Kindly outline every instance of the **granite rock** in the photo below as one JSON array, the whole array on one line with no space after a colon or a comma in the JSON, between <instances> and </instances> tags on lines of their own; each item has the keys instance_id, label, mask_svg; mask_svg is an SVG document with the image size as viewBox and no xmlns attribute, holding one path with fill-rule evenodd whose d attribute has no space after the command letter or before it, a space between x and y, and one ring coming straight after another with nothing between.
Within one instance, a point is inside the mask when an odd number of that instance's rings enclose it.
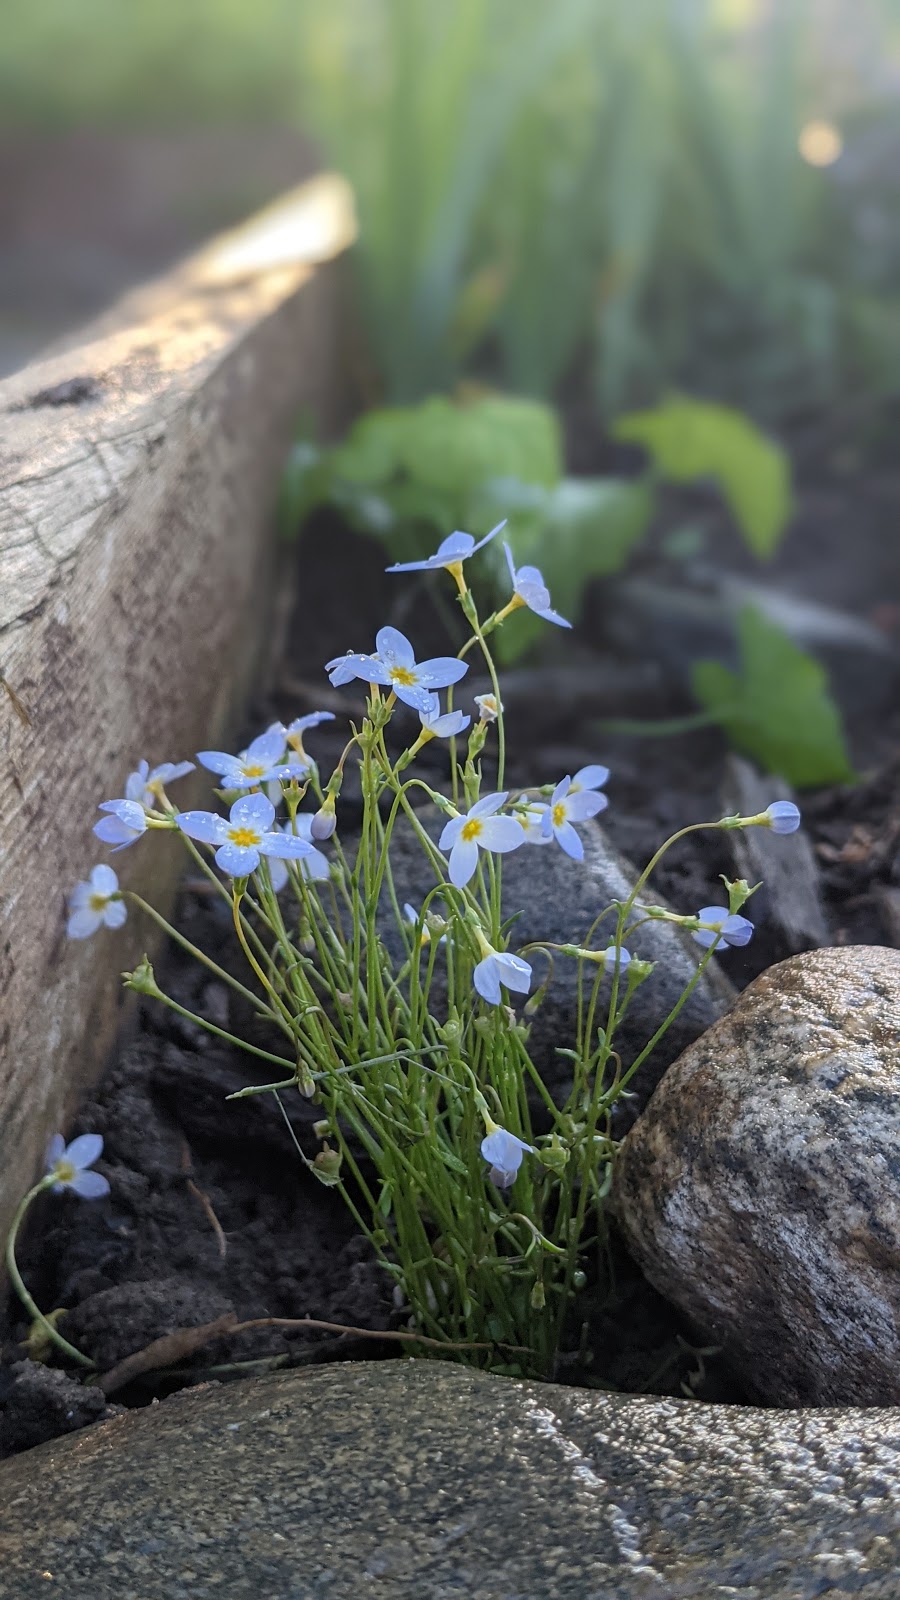
<instances>
[{"instance_id":1,"label":"granite rock","mask_svg":"<svg viewBox=\"0 0 900 1600\"><path fill-rule=\"evenodd\" d=\"M622 1147L614 1184L614 1205L630 1246L653 1284L692 1318L708 1340L722 1345L758 1395L779 1404L900 1404L900 951L860 946L805 952L764 972L742 995L731 1012L684 1052L669 1072Z\"/></svg>"},{"instance_id":2,"label":"granite rock","mask_svg":"<svg viewBox=\"0 0 900 1600\"><path fill-rule=\"evenodd\" d=\"M900 1529L900 1411L777 1412L582 1391L483 1375L446 1363L394 1361L334 1366L194 1391L34 1450L0 1467L0 1598L7 1600L304 1600L506 1600L808 1600L825 1595L896 1600Z\"/></svg>"},{"instance_id":3,"label":"granite rock","mask_svg":"<svg viewBox=\"0 0 900 1600\"><path fill-rule=\"evenodd\" d=\"M614 848L597 822L587 821L578 830L584 845L584 863L575 862L556 846L525 846L503 858L503 913L506 918L519 913L510 941L513 951L532 941L575 942L586 936L599 912L613 900L627 898L639 874L633 865ZM696 970L699 952L691 937L672 924L660 921L646 923L628 944L631 954L656 963L656 971L636 992L616 1041L625 1066L640 1052L673 1007ZM646 1102L668 1065L727 1009L735 996L731 983L714 957L699 984L668 1032L631 1081L628 1101L621 1104L621 1127L628 1126ZM564 1092L568 1079L567 1062L555 1052L574 1043L577 1002L577 963L560 955L556 958L553 980L531 1024L530 1047L534 1060L555 1097ZM400 901L419 905L436 881L423 851L410 830L400 824L391 843L391 863ZM386 915L383 932L396 956L400 944ZM444 819L423 813L422 819L437 838ZM540 982L546 971L546 961L538 955L533 963ZM665 904L654 892L654 903ZM433 992L440 1005L439 986Z\"/></svg>"}]
</instances>

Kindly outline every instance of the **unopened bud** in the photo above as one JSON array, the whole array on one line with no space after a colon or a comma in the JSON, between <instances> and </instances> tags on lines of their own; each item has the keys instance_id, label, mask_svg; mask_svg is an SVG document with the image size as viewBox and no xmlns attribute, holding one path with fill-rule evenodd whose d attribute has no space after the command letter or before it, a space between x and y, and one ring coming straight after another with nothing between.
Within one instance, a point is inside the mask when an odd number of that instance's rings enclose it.
<instances>
[{"instance_id":1,"label":"unopened bud","mask_svg":"<svg viewBox=\"0 0 900 1600\"><path fill-rule=\"evenodd\" d=\"M536 1280L532 1288L530 1299L530 1305L533 1310L542 1310L545 1306L546 1300L544 1286L542 1280Z\"/></svg>"},{"instance_id":2,"label":"unopened bud","mask_svg":"<svg viewBox=\"0 0 900 1600\"><path fill-rule=\"evenodd\" d=\"M314 1173L320 1182L326 1186L334 1186L341 1182L340 1171L342 1160L341 1153L327 1146L316 1155L312 1164Z\"/></svg>"},{"instance_id":3,"label":"unopened bud","mask_svg":"<svg viewBox=\"0 0 900 1600\"><path fill-rule=\"evenodd\" d=\"M155 979L153 967L146 954L140 962L132 972L124 972L122 975L124 986L136 992L160 999L164 997Z\"/></svg>"},{"instance_id":4,"label":"unopened bud","mask_svg":"<svg viewBox=\"0 0 900 1600\"><path fill-rule=\"evenodd\" d=\"M330 838L334 833L336 829L335 800L333 795L327 794L321 807L312 818L310 826L310 834L312 839L318 842L322 842Z\"/></svg>"}]
</instances>

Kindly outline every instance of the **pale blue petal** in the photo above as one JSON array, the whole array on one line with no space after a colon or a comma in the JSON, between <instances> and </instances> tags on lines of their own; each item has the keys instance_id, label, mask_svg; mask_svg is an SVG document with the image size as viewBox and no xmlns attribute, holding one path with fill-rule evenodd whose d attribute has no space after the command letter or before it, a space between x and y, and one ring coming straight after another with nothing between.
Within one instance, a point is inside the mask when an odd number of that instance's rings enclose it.
<instances>
[{"instance_id":1,"label":"pale blue petal","mask_svg":"<svg viewBox=\"0 0 900 1600\"><path fill-rule=\"evenodd\" d=\"M705 948L709 948L722 936L716 931L704 929L694 930L692 934L694 941Z\"/></svg>"},{"instance_id":2,"label":"pale blue petal","mask_svg":"<svg viewBox=\"0 0 900 1600\"><path fill-rule=\"evenodd\" d=\"M775 834L790 834L799 828L801 820L801 812L795 803L787 800L780 800L772 803L766 808L766 813L769 819L769 825Z\"/></svg>"},{"instance_id":3,"label":"pale blue petal","mask_svg":"<svg viewBox=\"0 0 900 1600\"><path fill-rule=\"evenodd\" d=\"M118 899L109 901L102 914L102 919L107 928L114 929L123 926L127 919L127 906L124 900Z\"/></svg>"},{"instance_id":4,"label":"pale blue petal","mask_svg":"<svg viewBox=\"0 0 900 1600\"><path fill-rule=\"evenodd\" d=\"M272 889L274 893L279 894L287 884L289 876L288 868L284 861L274 857L268 861L268 866Z\"/></svg>"},{"instance_id":5,"label":"pale blue petal","mask_svg":"<svg viewBox=\"0 0 900 1600\"><path fill-rule=\"evenodd\" d=\"M488 956L478 963L473 972L473 983L476 990L488 1003L498 1006L501 1002L501 997L499 977L495 969L493 956Z\"/></svg>"},{"instance_id":6,"label":"pale blue petal","mask_svg":"<svg viewBox=\"0 0 900 1600\"><path fill-rule=\"evenodd\" d=\"M263 831L268 830L274 821L275 812L270 800L263 794L259 793L242 797L233 804L230 811L230 824L241 827L250 825Z\"/></svg>"},{"instance_id":7,"label":"pale blue petal","mask_svg":"<svg viewBox=\"0 0 900 1600\"><path fill-rule=\"evenodd\" d=\"M460 681L469 670L469 664L454 657L442 657L429 660L420 664L418 668L418 680L426 688L435 689L447 687Z\"/></svg>"},{"instance_id":8,"label":"pale blue petal","mask_svg":"<svg viewBox=\"0 0 900 1600\"><path fill-rule=\"evenodd\" d=\"M468 817L483 817L491 815L499 811L508 798L508 791L503 792L492 792L482 797L473 805L468 813Z\"/></svg>"},{"instance_id":9,"label":"pale blue petal","mask_svg":"<svg viewBox=\"0 0 900 1600\"><path fill-rule=\"evenodd\" d=\"M467 559L477 547L473 536L467 533L455 530L440 543L436 556L430 559L439 559L443 563Z\"/></svg>"},{"instance_id":10,"label":"pale blue petal","mask_svg":"<svg viewBox=\"0 0 900 1600\"><path fill-rule=\"evenodd\" d=\"M359 663L368 662L369 658L357 652L348 652L326 663L325 670L329 677L331 684L335 687L342 686L362 676Z\"/></svg>"},{"instance_id":11,"label":"pale blue petal","mask_svg":"<svg viewBox=\"0 0 900 1600\"><path fill-rule=\"evenodd\" d=\"M537 614L542 615L550 608L550 593L544 584L533 581L523 581L521 572L517 584L517 593L529 608Z\"/></svg>"},{"instance_id":12,"label":"pale blue petal","mask_svg":"<svg viewBox=\"0 0 900 1600\"><path fill-rule=\"evenodd\" d=\"M530 607L541 619L561 627L570 629L572 626L571 622L564 618L550 606L541 607L535 606Z\"/></svg>"},{"instance_id":13,"label":"pale blue petal","mask_svg":"<svg viewBox=\"0 0 900 1600\"><path fill-rule=\"evenodd\" d=\"M66 1146L63 1134L57 1133L52 1136L48 1145L45 1158L45 1171L49 1173L64 1154Z\"/></svg>"},{"instance_id":14,"label":"pale blue petal","mask_svg":"<svg viewBox=\"0 0 900 1600\"><path fill-rule=\"evenodd\" d=\"M68 1145L65 1151L65 1159L78 1169L89 1167L99 1158L103 1150L103 1139L101 1135L88 1133L77 1137Z\"/></svg>"},{"instance_id":15,"label":"pale blue petal","mask_svg":"<svg viewBox=\"0 0 900 1600\"><path fill-rule=\"evenodd\" d=\"M509 952L497 952L494 957L495 968L498 972L500 980L507 988L522 993L527 993L531 985L532 977L532 968L524 959Z\"/></svg>"},{"instance_id":16,"label":"pale blue petal","mask_svg":"<svg viewBox=\"0 0 900 1600\"><path fill-rule=\"evenodd\" d=\"M392 681L389 669L386 664L373 655L357 657L357 670L353 675L362 678L367 682L387 686L392 686Z\"/></svg>"},{"instance_id":17,"label":"pale blue petal","mask_svg":"<svg viewBox=\"0 0 900 1600\"><path fill-rule=\"evenodd\" d=\"M73 940L80 940L92 936L102 924L102 917L100 913L93 910L89 907L74 909L68 920L66 929L67 937Z\"/></svg>"},{"instance_id":18,"label":"pale blue petal","mask_svg":"<svg viewBox=\"0 0 900 1600\"><path fill-rule=\"evenodd\" d=\"M569 791L572 781L570 776L565 776L556 787L553 792L550 803L552 808L565 798Z\"/></svg>"},{"instance_id":19,"label":"pale blue petal","mask_svg":"<svg viewBox=\"0 0 900 1600\"><path fill-rule=\"evenodd\" d=\"M99 864L92 871L90 875L90 886L93 891L105 895L109 895L118 891L118 879L113 869L105 864Z\"/></svg>"},{"instance_id":20,"label":"pale blue petal","mask_svg":"<svg viewBox=\"0 0 900 1600\"><path fill-rule=\"evenodd\" d=\"M197 759L205 768L221 776L242 779L241 762L235 757L220 751L202 751L197 753Z\"/></svg>"},{"instance_id":21,"label":"pale blue petal","mask_svg":"<svg viewBox=\"0 0 900 1600\"><path fill-rule=\"evenodd\" d=\"M397 698L421 714L427 707L429 696L429 690L419 685L406 685L394 682L392 686Z\"/></svg>"},{"instance_id":22,"label":"pale blue petal","mask_svg":"<svg viewBox=\"0 0 900 1600\"><path fill-rule=\"evenodd\" d=\"M742 947L748 944L753 935L754 925L747 919L737 914L732 914L726 919L723 930L724 935L728 943L733 946Z\"/></svg>"},{"instance_id":23,"label":"pale blue petal","mask_svg":"<svg viewBox=\"0 0 900 1600\"><path fill-rule=\"evenodd\" d=\"M472 544L468 553L473 554L489 543L508 524L505 518L499 523L477 543ZM465 537L470 538L470 536L465 535L459 537Z\"/></svg>"},{"instance_id":24,"label":"pale blue petal","mask_svg":"<svg viewBox=\"0 0 900 1600\"><path fill-rule=\"evenodd\" d=\"M179 829L190 837L208 844L220 844L227 838L228 826L226 820L216 814L204 811L191 811L184 813L177 813L174 820Z\"/></svg>"},{"instance_id":25,"label":"pale blue petal","mask_svg":"<svg viewBox=\"0 0 900 1600\"><path fill-rule=\"evenodd\" d=\"M177 780L195 770L195 764L189 760L178 763L165 763L154 769L149 775L149 782L159 782L164 785Z\"/></svg>"},{"instance_id":26,"label":"pale blue petal","mask_svg":"<svg viewBox=\"0 0 900 1600\"><path fill-rule=\"evenodd\" d=\"M583 860L584 853L582 841L570 822L566 821L557 826L553 830L557 841L566 854L578 861Z\"/></svg>"},{"instance_id":27,"label":"pale blue petal","mask_svg":"<svg viewBox=\"0 0 900 1600\"><path fill-rule=\"evenodd\" d=\"M253 847L238 846L230 841L221 845L215 854L216 863L223 872L232 877L241 877L248 876L258 868L260 860L259 851Z\"/></svg>"},{"instance_id":28,"label":"pale blue petal","mask_svg":"<svg viewBox=\"0 0 900 1600\"><path fill-rule=\"evenodd\" d=\"M566 806L568 817L574 821L582 821L594 816L606 809L609 803L607 795L591 790L579 790L574 793L570 792L566 800Z\"/></svg>"},{"instance_id":29,"label":"pale blue petal","mask_svg":"<svg viewBox=\"0 0 900 1600\"><path fill-rule=\"evenodd\" d=\"M499 1189L504 1190L512 1187L517 1176L518 1168L508 1171L492 1165L487 1175L489 1180Z\"/></svg>"},{"instance_id":30,"label":"pale blue petal","mask_svg":"<svg viewBox=\"0 0 900 1600\"><path fill-rule=\"evenodd\" d=\"M483 848L498 853L507 853L516 849L525 843L526 834L518 821L511 817L492 816L485 819L478 841Z\"/></svg>"},{"instance_id":31,"label":"pale blue petal","mask_svg":"<svg viewBox=\"0 0 900 1600\"><path fill-rule=\"evenodd\" d=\"M313 881L323 881L330 877L330 865L327 857L319 849L312 848L311 853L302 858L300 869L303 876Z\"/></svg>"},{"instance_id":32,"label":"pale blue petal","mask_svg":"<svg viewBox=\"0 0 900 1600\"><path fill-rule=\"evenodd\" d=\"M587 765L579 770L573 777L570 792L599 789L607 782L610 774L607 767L599 765Z\"/></svg>"},{"instance_id":33,"label":"pale blue petal","mask_svg":"<svg viewBox=\"0 0 900 1600\"><path fill-rule=\"evenodd\" d=\"M409 572L423 570L433 570L442 564L433 556L426 559L390 565L384 570L388 573Z\"/></svg>"},{"instance_id":34,"label":"pale blue petal","mask_svg":"<svg viewBox=\"0 0 900 1600\"><path fill-rule=\"evenodd\" d=\"M83 1199L97 1199L109 1195L110 1187L108 1180L100 1174L90 1171L79 1171L64 1187L70 1190Z\"/></svg>"},{"instance_id":35,"label":"pale blue petal","mask_svg":"<svg viewBox=\"0 0 900 1600\"><path fill-rule=\"evenodd\" d=\"M517 585L517 575L511 550L508 542L504 541L503 546L505 552L507 565L513 589L515 592Z\"/></svg>"},{"instance_id":36,"label":"pale blue petal","mask_svg":"<svg viewBox=\"0 0 900 1600\"><path fill-rule=\"evenodd\" d=\"M439 847L443 851L455 844L467 819L464 816L447 820L440 836Z\"/></svg>"},{"instance_id":37,"label":"pale blue petal","mask_svg":"<svg viewBox=\"0 0 900 1600\"><path fill-rule=\"evenodd\" d=\"M277 764L283 755L285 743L284 731L280 724L276 724L252 741L245 753L244 760L246 764Z\"/></svg>"},{"instance_id":38,"label":"pale blue petal","mask_svg":"<svg viewBox=\"0 0 900 1600\"><path fill-rule=\"evenodd\" d=\"M436 737L445 738L459 735L468 727L471 719L460 711L454 711L435 718L430 724L430 730Z\"/></svg>"},{"instance_id":39,"label":"pale blue petal","mask_svg":"<svg viewBox=\"0 0 900 1600\"><path fill-rule=\"evenodd\" d=\"M300 733L317 726L326 721L335 720L335 714L327 711L318 711L294 719L288 726L286 732L291 733Z\"/></svg>"},{"instance_id":40,"label":"pale blue petal","mask_svg":"<svg viewBox=\"0 0 900 1600\"><path fill-rule=\"evenodd\" d=\"M466 840L460 837L454 845L449 858L449 880L457 887L464 887L475 872L478 862L478 846L474 840Z\"/></svg>"},{"instance_id":41,"label":"pale blue petal","mask_svg":"<svg viewBox=\"0 0 900 1600\"><path fill-rule=\"evenodd\" d=\"M139 835L134 829L128 827L115 817L106 817L94 825L93 830L95 836L105 843L121 847L129 845L135 842Z\"/></svg>"},{"instance_id":42,"label":"pale blue petal","mask_svg":"<svg viewBox=\"0 0 900 1600\"><path fill-rule=\"evenodd\" d=\"M379 656L389 665L399 665L412 668L415 664L415 653L410 641L397 629L389 625L380 629L376 636L376 649Z\"/></svg>"},{"instance_id":43,"label":"pale blue petal","mask_svg":"<svg viewBox=\"0 0 900 1600\"><path fill-rule=\"evenodd\" d=\"M263 834L258 847L262 854L287 859L299 859L310 855L314 848L312 844L296 836L277 832L268 832Z\"/></svg>"}]
</instances>

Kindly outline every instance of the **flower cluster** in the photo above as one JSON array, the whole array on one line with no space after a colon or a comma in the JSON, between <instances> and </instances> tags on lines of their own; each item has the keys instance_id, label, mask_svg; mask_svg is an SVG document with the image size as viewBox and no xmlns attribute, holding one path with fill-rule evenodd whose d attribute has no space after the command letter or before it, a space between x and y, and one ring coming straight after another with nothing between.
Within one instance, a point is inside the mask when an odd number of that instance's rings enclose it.
<instances>
[{"instance_id":1,"label":"flower cluster","mask_svg":"<svg viewBox=\"0 0 900 1600\"><path fill-rule=\"evenodd\" d=\"M550 1370L552 1341L565 1321L587 1204L602 1208L612 1148L610 1111L652 1046L625 1054L615 1041L638 986L653 978L641 929L652 919L673 922L702 949L688 993L717 952L748 944L754 926L741 911L753 891L746 882L726 883L727 902L687 913L645 902L650 863L625 899L598 910L581 943L524 943L502 889L503 858L517 850L560 848L561 885L584 871L593 820L606 809L609 769L596 762L521 789L506 781L504 711L489 638L523 607L560 629L572 625L554 609L541 572L504 547L511 594L489 617L479 617L466 566L506 526L502 522L481 539L456 531L424 560L394 564L389 572L449 573L471 635L457 655L427 656L394 625L379 628L371 651L348 650L325 665L331 686L367 685L367 701L327 782L303 740L335 715L325 710L270 724L238 752L199 750L195 761L218 785L208 809L177 808L167 788L197 771L194 761L136 764L119 797L103 801L93 833L116 852L164 829L180 837L214 894L226 902L250 974L250 988L217 967L270 1028L245 1041L216 1025L212 1030L281 1070L282 1078L245 1094L294 1087L321 1107L318 1156L299 1155L315 1178L343 1191L414 1312L416 1326L439 1336L483 1337L487 1312L511 1344L522 1338L520 1277L532 1274L530 1309L543 1313L551 1284L552 1323L533 1370ZM562 962L579 966L576 1037L557 1041L572 1081L557 1105L544 1083L531 1042L533 1020ZM124 923L127 903L150 909L102 863L70 895L68 933L75 940ZM89 1171L102 1146L89 1134L67 1147L54 1140L46 1179L84 1196L103 1193L106 1180ZM755 817L718 818L709 828L761 826L788 835L801 821L793 801L777 800ZM130 987L181 1012L145 959L125 979ZM358 777L361 818L341 796L351 755ZM466 681L477 648L491 684L474 696ZM412 844L426 875L400 878ZM448 793L435 788L430 774L441 759L449 770ZM359 1162L360 1149L377 1172L377 1186ZM438 759L416 760L436 740ZM401 828L408 843L393 850Z\"/></svg>"}]
</instances>

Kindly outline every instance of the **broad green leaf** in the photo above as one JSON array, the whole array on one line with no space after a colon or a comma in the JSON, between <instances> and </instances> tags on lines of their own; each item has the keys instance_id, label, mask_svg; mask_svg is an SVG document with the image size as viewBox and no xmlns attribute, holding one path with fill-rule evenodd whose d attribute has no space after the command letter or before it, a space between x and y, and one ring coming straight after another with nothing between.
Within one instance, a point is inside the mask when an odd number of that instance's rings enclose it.
<instances>
[{"instance_id":1,"label":"broad green leaf","mask_svg":"<svg viewBox=\"0 0 900 1600\"><path fill-rule=\"evenodd\" d=\"M769 771L800 787L852 780L854 776L846 748L840 714L829 693L826 672L816 660L793 644L785 632L752 607L742 609L738 623L741 668L736 673L713 661L698 662L693 669L693 689L697 698L724 730L735 747L760 762Z\"/></svg>"},{"instance_id":2,"label":"broad green leaf","mask_svg":"<svg viewBox=\"0 0 900 1600\"><path fill-rule=\"evenodd\" d=\"M784 532L791 513L790 471L786 454L740 413L724 406L673 395L657 408L623 416L613 428L616 438L645 446L658 472L672 483L686 483L705 478L716 479L748 546L761 559L772 555Z\"/></svg>"}]
</instances>

